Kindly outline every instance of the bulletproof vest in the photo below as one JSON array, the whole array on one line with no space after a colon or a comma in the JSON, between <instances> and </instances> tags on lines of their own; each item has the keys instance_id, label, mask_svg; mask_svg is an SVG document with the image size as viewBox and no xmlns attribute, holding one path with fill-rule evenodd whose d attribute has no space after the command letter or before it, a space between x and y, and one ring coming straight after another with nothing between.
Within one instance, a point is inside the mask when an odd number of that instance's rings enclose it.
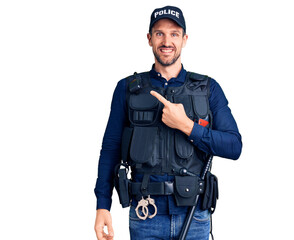
<instances>
[{"instance_id":1,"label":"bulletproof vest","mask_svg":"<svg viewBox=\"0 0 294 240\"><path fill-rule=\"evenodd\" d=\"M210 77L190 72L187 72L186 78L182 86L165 88L152 86L149 75L149 71L145 73L135 74L127 78L126 101L128 117L128 125L124 128L122 140L122 158L124 162L131 166L132 172L150 174L161 174L178 175L183 168L194 174L200 174L207 160L208 155L199 149L189 140L187 135L177 129L170 128L162 122L162 110L164 106L158 99L149 93L152 90L156 91L172 103L182 103L187 116L196 123L209 128L212 124L212 116L209 106L209 93Z\"/></svg>"}]
</instances>

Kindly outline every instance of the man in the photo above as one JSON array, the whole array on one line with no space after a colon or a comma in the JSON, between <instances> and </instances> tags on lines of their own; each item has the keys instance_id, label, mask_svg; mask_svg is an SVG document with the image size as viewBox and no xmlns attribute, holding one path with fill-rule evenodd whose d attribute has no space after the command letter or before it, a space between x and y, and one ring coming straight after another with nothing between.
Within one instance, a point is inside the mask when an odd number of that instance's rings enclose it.
<instances>
[{"instance_id":1,"label":"man","mask_svg":"<svg viewBox=\"0 0 294 240\"><path fill-rule=\"evenodd\" d=\"M150 72L134 75L119 81L113 95L110 114L103 140L99 162L98 177L96 184L95 191L97 198L97 211L95 229L98 240L107 239L113 239L114 234L110 211L114 174L115 166L123 161L122 165L126 167L131 166L132 172L131 182L125 178L121 178L120 182L127 182L128 189L120 195L120 201L124 207L131 204L129 220L131 239L174 239L179 237L189 206L193 205L197 195L201 194L186 239L195 239L200 240L209 239L211 209L216 206L209 205L205 207L206 200L202 192L207 191L209 183L205 182L207 186L204 191L199 177L205 167L208 157L212 155L232 159L238 159L241 153L242 144L240 135L235 121L228 106L228 102L220 86L215 80L203 75L187 72L181 63L181 50L186 44L188 37L184 17L180 9L172 6L167 6L153 11L147 38L155 57L155 62ZM102 230L105 225L108 229L108 235ZM131 201L127 200L130 194Z\"/></svg>"}]
</instances>

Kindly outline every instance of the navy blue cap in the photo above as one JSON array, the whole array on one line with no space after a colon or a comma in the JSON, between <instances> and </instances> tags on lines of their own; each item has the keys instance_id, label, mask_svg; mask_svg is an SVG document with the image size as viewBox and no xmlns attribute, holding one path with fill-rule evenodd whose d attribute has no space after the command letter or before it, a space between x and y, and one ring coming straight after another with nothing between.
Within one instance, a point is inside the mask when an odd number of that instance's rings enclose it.
<instances>
[{"instance_id":1,"label":"navy blue cap","mask_svg":"<svg viewBox=\"0 0 294 240\"><path fill-rule=\"evenodd\" d=\"M162 8L158 8L153 11L151 15L151 19L149 29L149 31L150 33L153 26L158 20L163 19L170 19L176 22L179 26L183 28L184 32L186 32L186 26L184 17L182 12L181 9L178 8L173 6L166 6Z\"/></svg>"}]
</instances>

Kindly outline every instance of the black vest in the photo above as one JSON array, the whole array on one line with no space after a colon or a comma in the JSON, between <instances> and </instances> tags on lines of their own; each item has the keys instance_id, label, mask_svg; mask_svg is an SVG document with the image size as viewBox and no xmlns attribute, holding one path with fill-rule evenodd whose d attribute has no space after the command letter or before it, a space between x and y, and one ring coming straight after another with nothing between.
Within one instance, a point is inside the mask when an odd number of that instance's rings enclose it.
<instances>
[{"instance_id":1,"label":"black vest","mask_svg":"<svg viewBox=\"0 0 294 240\"><path fill-rule=\"evenodd\" d=\"M209 95L210 77L194 73L188 72L184 84L179 87L172 87L164 88L152 86L148 72L133 75L127 78L126 100L128 116L128 125L124 129L122 140L122 159L131 166L132 172L152 174L160 174L179 175L180 169L185 169L194 174L200 174L208 158L207 154L200 150L188 140L188 136L179 130L171 128L164 124L161 119L162 115L163 104L150 94L151 89L156 91L172 103L182 103L188 117L196 123L200 123L203 119L205 123L210 122L205 127L211 127L212 123L212 116L209 106Z\"/></svg>"}]
</instances>

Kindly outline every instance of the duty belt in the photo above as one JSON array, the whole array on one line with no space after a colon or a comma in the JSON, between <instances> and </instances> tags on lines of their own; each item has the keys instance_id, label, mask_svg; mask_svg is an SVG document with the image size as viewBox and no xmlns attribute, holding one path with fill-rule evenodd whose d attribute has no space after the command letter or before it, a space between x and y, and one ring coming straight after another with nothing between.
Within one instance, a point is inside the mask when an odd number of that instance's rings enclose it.
<instances>
[{"instance_id":1,"label":"duty belt","mask_svg":"<svg viewBox=\"0 0 294 240\"><path fill-rule=\"evenodd\" d=\"M146 195L170 195L174 194L174 182L169 181L165 181L163 182L149 182L146 191L148 194ZM131 195L143 195L141 191L142 182L129 182L129 190ZM201 194L204 192L204 181L199 181L199 189L198 193ZM189 191L189 189L186 190Z\"/></svg>"}]
</instances>

